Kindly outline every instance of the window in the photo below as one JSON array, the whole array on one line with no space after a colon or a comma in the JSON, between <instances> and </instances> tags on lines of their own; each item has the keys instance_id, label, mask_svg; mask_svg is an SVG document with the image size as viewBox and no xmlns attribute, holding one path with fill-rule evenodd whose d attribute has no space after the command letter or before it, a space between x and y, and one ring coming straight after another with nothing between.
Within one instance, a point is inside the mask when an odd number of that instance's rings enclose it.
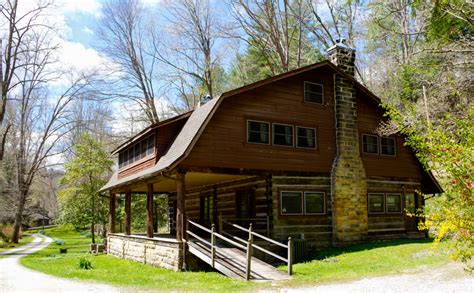
<instances>
[{"instance_id":1,"label":"window","mask_svg":"<svg viewBox=\"0 0 474 293\"><path fill-rule=\"evenodd\" d=\"M322 104L323 102L323 85L308 82L304 82L304 101L306 102Z\"/></svg>"},{"instance_id":2,"label":"window","mask_svg":"<svg viewBox=\"0 0 474 293\"><path fill-rule=\"evenodd\" d=\"M368 203L369 213L384 213L384 194L382 193L370 193L368 197Z\"/></svg>"},{"instance_id":3,"label":"window","mask_svg":"<svg viewBox=\"0 0 474 293\"><path fill-rule=\"evenodd\" d=\"M281 211L282 215L295 214L302 214L302 199L303 193L301 192L297 192L283 191L285 192L281 192Z\"/></svg>"},{"instance_id":4,"label":"window","mask_svg":"<svg viewBox=\"0 0 474 293\"><path fill-rule=\"evenodd\" d=\"M148 155L153 154L155 145L155 137L152 135L136 143L123 151L119 153L119 168L122 168L137 161L144 158Z\"/></svg>"},{"instance_id":5,"label":"window","mask_svg":"<svg viewBox=\"0 0 474 293\"><path fill-rule=\"evenodd\" d=\"M247 123L248 134L247 137L247 141L248 143L269 144L270 128L270 124L265 122L249 121Z\"/></svg>"},{"instance_id":6,"label":"window","mask_svg":"<svg viewBox=\"0 0 474 293\"><path fill-rule=\"evenodd\" d=\"M293 146L293 126L289 125L275 124L273 124L273 143L274 145L285 146Z\"/></svg>"},{"instance_id":7,"label":"window","mask_svg":"<svg viewBox=\"0 0 474 293\"><path fill-rule=\"evenodd\" d=\"M401 194L397 194L389 193L390 194L386 194L386 209L387 213L401 213L402 209L401 204Z\"/></svg>"},{"instance_id":8,"label":"window","mask_svg":"<svg viewBox=\"0 0 474 293\"><path fill-rule=\"evenodd\" d=\"M380 149L380 153L383 155L390 155L394 156L395 154L395 139L393 138L385 137L381 137L380 140L381 147Z\"/></svg>"},{"instance_id":9,"label":"window","mask_svg":"<svg viewBox=\"0 0 474 293\"><path fill-rule=\"evenodd\" d=\"M369 135L362 135L363 147L363 152L365 153L378 154L378 138L377 136Z\"/></svg>"},{"instance_id":10,"label":"window","mask_svg":"<svg viewBox=\"0 0 474 293\"><path fill-rule=\"evenodd\" d=\"M325 202L324 200L325 196L324 192L306 192L304 193L305 197L305 214L323 214L325 211Z\"/></svg>"},{"instance_id":11,"label":"window","mask_svg":"<svg viewBox=\"0 0 474 293\"><path fill-rule=\"evenodd\" d=\"M304 148L316 148L316 130L313 128L296 127L297 131L297 147Z\"/></svg>"},{"instance_id":12,"label":"window","mask_svg":"<svg viewBox=\"0 0 474 293\"><path fill-rule=\"evenodd\" d=\"M204 221L208 221L212 223L213 221L213 196L211 195L200 196L200 219Z\"/></svg>"}]
</instances>

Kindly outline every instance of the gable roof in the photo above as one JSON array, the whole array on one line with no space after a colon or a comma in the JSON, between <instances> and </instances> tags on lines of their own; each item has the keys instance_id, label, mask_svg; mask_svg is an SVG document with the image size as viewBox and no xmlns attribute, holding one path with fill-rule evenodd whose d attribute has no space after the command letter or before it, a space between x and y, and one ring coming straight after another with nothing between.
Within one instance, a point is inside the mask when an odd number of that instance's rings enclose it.
<instances>
[{"instance_id":1,"label":"gable roof","mask_svg":"<svg viewBox=\"0 0 474 293\"><path fill-rule=\"evenodd\" d=\"M168 172L178 165L190 152L221 103L226 98L258 88L280 80L294 76L308 71L326 66L336 73L341 75L354 85L355 88L368 96L374 104L381 105L381 100L353 77L347 74L328 60L310 65L300 68L272 77L235 89L225 92L218 97L213 99L204 105L191 112L180 115L191 115L168 150L158 161L153 167L145 169L135 174L118 179L118 171L114 172L107 184L100 189L100 191L105 191L114 187L120 187L144 179ZM150 125L150 129L145 129L146 131L137 135L142 136L154 127ZM126 147L126 144L122 144L120 148L115 150L114 153ZM128 141L130 142L135 141L136 137Z\"/></svg>"}]
</instances>

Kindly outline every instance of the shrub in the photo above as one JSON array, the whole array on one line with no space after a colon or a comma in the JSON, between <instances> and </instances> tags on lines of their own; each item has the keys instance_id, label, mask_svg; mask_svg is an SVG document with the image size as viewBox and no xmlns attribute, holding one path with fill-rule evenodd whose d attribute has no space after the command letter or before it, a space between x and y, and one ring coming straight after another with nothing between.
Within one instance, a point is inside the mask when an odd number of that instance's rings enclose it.
<instances>
[{"instance_id":1,"label":"shrub","mask_svg":"<svg viewBox=\"0 0 474 293\"><path fill-rule=\"evenodd\" d=\"M80 257L79 263L79 267L82 269L89 270L87 269L92 269L92 265L90 260L87 258L82 257L81 259Z\"/></svg>"},{"instance_id":2,"label":"shrub","mask_svg":"<svg viewBox=\"0 0 474 293\"><path fill-rule=\"evenodd\" d=\"M13 226L9 224L8 224L0 227L0 237L1 237L3 241L7 243L11 241L13 234Z\"/></svg>"}]
</instances>

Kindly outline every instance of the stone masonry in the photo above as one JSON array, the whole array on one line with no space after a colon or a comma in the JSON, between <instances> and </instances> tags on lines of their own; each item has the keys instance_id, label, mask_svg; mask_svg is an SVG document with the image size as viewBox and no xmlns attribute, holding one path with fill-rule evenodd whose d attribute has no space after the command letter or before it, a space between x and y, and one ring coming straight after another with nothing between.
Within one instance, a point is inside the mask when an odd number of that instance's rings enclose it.
<instances>
[{"instance_id":1,"label":"stone masonry","mask_svg":"<svg viewBox=\"0 0 474 293\"><path fill-rule=\"evenodd\" d=\"M332 203L333 245L339 247L366 240L368 235L367 188L367 181L364 167L360 155L357 121L357 109L355 89L349 80L336 73L335 78L335 101L337 154L333 164L331 175ZM328 49L329 60L349 75L354 76L355 50L346 46L343 41Z\"/></svg>"},{"instance_id":2,"label":"stone masonry","mask_svg":"<svg viewBox=\"0 0 474 293\"><path fill-rule=\"evenodd\" d=\"M141 236L129 236L114 234L109 234L107 243L108 247L107 253L116 257L122 258L156 266L169 269L176 271L180 270L182 266L182 244L174 239L169 239L165 238L161 239L156 238L152 239Z\"/></svg>"}]
</instances>

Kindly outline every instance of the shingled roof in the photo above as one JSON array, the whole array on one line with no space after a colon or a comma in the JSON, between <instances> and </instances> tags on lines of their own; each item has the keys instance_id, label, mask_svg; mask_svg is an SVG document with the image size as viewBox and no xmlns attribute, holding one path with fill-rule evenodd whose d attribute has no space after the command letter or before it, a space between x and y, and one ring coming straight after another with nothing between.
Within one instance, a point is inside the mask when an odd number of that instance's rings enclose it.
<instances>
[{"instance_id":1,"label":"shingled roof","mask_svg":"<svg viewBox=\"0 0 474 293\"><path fill-rule=\"evenodd\" d=\"M171 170L183 160L191 150L209 121L219 106L223 99L241 93L293 76L315 69L326 66L332 69L334 72L343 76L359 90L363 92L376 104L380 104L380 99L361 84L353 77L348 75L328 60L310 65L300 68L272 77L232 90L226 92L193 111L180 132L166 153L159 160L155 166L141 171L135 174L119 179L118 178L118 171L114 172L111 178L106 185L101 188L100 191L105 191L114 187L120 187L140 180L149 178ZM120 148L124 148L127 143L120 145ZM129 140L135 141L136 137Z\"/></svg>"}]
</instances>

